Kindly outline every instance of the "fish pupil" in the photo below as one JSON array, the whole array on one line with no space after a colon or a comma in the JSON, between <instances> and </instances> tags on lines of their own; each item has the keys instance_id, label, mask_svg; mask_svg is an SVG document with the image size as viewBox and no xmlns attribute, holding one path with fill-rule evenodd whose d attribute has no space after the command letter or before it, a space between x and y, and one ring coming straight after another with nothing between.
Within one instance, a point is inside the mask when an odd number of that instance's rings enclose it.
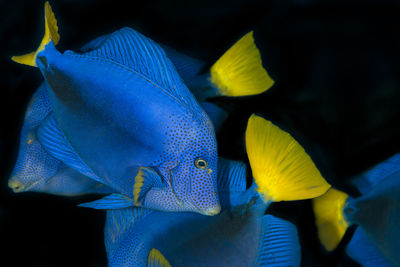
<instances>
[{"instance_id":1,"label":"fish pupil","mask_svg":"<svg viewBox=\"0 0 400 267\"><path fill-rule=\"evenodd\" d=\"M207 163L204 159L198 158L197 160L196 158L195 164L197 168L202 169L206 168L208 164Z\"/></svg>"}]
</instances>

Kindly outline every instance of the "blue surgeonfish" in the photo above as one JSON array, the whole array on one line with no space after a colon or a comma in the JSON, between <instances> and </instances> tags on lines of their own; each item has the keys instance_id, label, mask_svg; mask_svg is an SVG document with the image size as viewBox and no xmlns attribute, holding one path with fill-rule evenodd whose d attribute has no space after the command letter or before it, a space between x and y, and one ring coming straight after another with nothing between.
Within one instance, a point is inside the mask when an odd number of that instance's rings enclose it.
<instances>
[{"instance_id":1,"label":"blue surgeonfish","mask_svg":"<svg viewBox=\"0 0 400 267\"><path fill-rule=\"evenodd\" d=\"M399 252L400 242L400 153L389 159L356 178L353 182L363 195L357 198L350 197L348 194L336 189L330 189L326 194L313 200L313 206L316 218L319 239L326 250L331 251L336 248L350 225L358 225L346 249L347 254L363 266L381 266L385 267L394 266L400 266L400 256Z\"/></svg>"},{"instance_id":2,"label":"blue surgeonfish","mask_svg":"<svg viewBox=\"0 0 400 267\"><path fill-rule=\"evenodd\" d=\"M212 217L191 213L169 213L136 207L108 210L105 228L105 242L109 266L299 266L301 254L296 227L288 222L270 215L263 215L271 202L304 199L316 197L327 191L330 186L321 175L312 161L301 146L287 133L260 117L253 115L249 120L246 132L246 146L254 181L252 186L246 190L246 168L245 163L223 159L218 160L218 187L222 210L220 214Z\"/></svg>"},{"instance_id":3,"label":"blue surgeonfish","mask_svg":"<svg viewBox=\"0 0 400 267\"><path fill-rule=\"evenodd\" d=\"M36 135L36 131L41 124L51 112L51 105L48 98L46 84L42 84L35 93L32 98L26 112L20 138L20 147L16 164L12 172L8 183L10 188L15 192L23 192L30 191L69 196L75 196L84 194L95 193L108 194L113 192L111 189L89 178L70 168L47 152L40 143Z\"/></svg>"},{"instance_id":4,"label":"blue surgeonfish","mask_svg":"<svg viewBox=\"0 0 400 267\"><path fill-rule=\"evenodd\" d=\"M72 51L58 52L55 47L59 40L57 22L49 4L45 3L45 35L37 51L23 56L13 57L14 61L39 68L47 82L50 101L53 107L53 114L49 115L37 131L39 140L51 155L62 161L68 166L120 193L110 196L108 200L113 204L125 202L156 209L174 211L193 211L209 215L216 215L220 210L216 182L217 157L215 136L210 120L184 84L162 48L148 38L129 28L123 28L88 46L86 52L78 53Z\"/></svg>"}]
</instances>

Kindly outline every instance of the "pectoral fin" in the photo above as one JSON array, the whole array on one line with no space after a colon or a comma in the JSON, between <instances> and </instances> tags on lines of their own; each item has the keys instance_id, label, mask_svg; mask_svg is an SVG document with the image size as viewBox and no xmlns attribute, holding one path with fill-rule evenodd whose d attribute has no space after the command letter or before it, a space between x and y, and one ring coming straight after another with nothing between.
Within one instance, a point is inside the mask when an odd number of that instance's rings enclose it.
<instances>
[{"instance_id":1,"label":"pectoral fin","mask_svg":"<svg viewBox=\"0 0 400 267\"><path fill-rule=\"evenodd\" d=\"M115 194L115 193L100 199L91 202L83 203L78 205L79 207L83 207L95 209L118 209L130 207L135 206L135 205L134 201L130 198L126 196L119 194Z\"/></svg>"},{"instance_id":2,"label":"pectoral fin","mask_svg":"<svg viewBox=\"0 0 400 267\"><path fill-rule=\"evenodd\" d=\"M165 258L160 251L154 248L150 251L148 258L148 267L171 267L170 263Z\"/></svg>"},{"instance_id":3,"label":"pectoral fin","mask_svg":"<svg viewBox=\"0 0 400 267\"><path fill-rule=\"evenodd\" d=\"M152 187L156 187L160 188L165 186L162 181L161 177L153 168L149 167L140 167L136 176L135 175L135 180L133 188L134 203L138 206L141 204L144 199L146 194Z\"/></svg>"}]
</instances>

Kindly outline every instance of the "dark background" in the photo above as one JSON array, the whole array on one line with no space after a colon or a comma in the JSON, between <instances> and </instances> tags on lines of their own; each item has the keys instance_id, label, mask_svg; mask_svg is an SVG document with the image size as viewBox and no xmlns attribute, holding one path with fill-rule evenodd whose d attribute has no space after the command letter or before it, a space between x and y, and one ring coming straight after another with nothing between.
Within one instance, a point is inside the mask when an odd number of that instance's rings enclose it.
<instances>
[{"instance_id":1,"label":"dark background","mask_svg":"<svg viewBox=\"0 0 400 267\"><path fill-rule=\"evenodd\" d=\"M334 2L306 0L244 1L133 1L58 0L50 2L58 20L61 38L58 48L76 50L91 39L125 26L130 26L159 42L212 64L228 47L249 30L254 30L257 44L262 54L264 65L276 83L269 91L257 97L231 98L219 98L214 101L230 110L230 115L218 136L219 152L222 156L247 161L244 146L244 132L248 116L254 112L261 114L292 134L305 148L328 181L334 186L356 195L357 191L348 184L348 179L399 151L400 82L400 10L399 1L338 1ZM106 266L103 238L104 213L76 207L76 204L93 199L91 196L70 198L33 193L14 194L7 186L7 180L17 156L19 137L26 105L42 79L38 70L11 62L8 57L33 51L39 45L43 32L43 1L1 0L0 5L0 96L0 172L0 233L2 266ZM315 232L314 220L309 200L296 202L273 204L269 212L294 222L298 227L302 248L303 266L358 266L344 254L344 248L354 229L350 229L336 252L326 254L319 245Z\"/></svg>"}]
</instances>

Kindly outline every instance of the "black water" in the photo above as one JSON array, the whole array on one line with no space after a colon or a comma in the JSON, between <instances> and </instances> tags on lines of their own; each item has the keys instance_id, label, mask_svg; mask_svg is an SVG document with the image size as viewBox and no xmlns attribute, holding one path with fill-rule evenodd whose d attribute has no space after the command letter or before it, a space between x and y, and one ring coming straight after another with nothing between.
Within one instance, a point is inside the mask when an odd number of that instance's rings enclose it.
<instances>
[{"instance_id":1,"label":"black water","mask_svg":"<svg viewBox=\"0 0 400 267\"><path fill-rule=\"evenodd\" d=\"M253 30L263 57L263 63L276 83L270 91L260 96L235 99L220 98L213 101L232 111L218 136L220 154L228 158L246 160L244 145L244 131L248 116L254 112L261 114L292 134L305 148L328 181L335 186L355 194L356 190L347 184L349 178L399 151L400 125L400 1L338 1L334 2L306 0L244 1L99 1L56 0L51 3L59 23L61 38L58 48L75 50L93 38L125 26L130 26L156 40L186 54L197 57L211 64L232 44L249 30ZM0 5L0 126L0 235L3 266L106 266L102 232L104 213L76 207L75 205L93 198L65 198L32 193L14 194L7 187L8 176L16 159L19 135L27 102L41 81L40 71L12 63L9 56L26 53L36 48L42 37L42 14L43 1L1 0ZM274 204L269 212L294 222L298 227L303 250L303 266L358 266L344 254L345 243L351 236L351 229L335 254L324 253L318 242L309 200L290 203Z\"/></svg>"}]
</instances>

